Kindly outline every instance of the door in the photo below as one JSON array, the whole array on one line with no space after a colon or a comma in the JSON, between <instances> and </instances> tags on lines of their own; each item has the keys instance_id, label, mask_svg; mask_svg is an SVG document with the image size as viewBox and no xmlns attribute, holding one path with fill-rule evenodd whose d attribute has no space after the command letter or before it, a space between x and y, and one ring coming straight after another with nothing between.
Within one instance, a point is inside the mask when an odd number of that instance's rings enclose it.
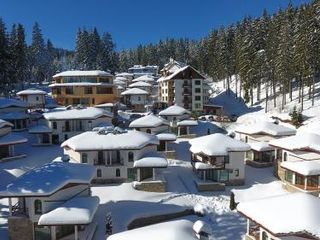
<instances>
[{"instance_id":1,"label":"door","mask_svg":"<svg viewBox=\"0 0 320 240\"><path fill-rule=\"evenodd\" d=\"M129 168L127 169L128 181L135 181L137 178L137 174L136 169L132 168Z\"/></svg>"}]
</instances>

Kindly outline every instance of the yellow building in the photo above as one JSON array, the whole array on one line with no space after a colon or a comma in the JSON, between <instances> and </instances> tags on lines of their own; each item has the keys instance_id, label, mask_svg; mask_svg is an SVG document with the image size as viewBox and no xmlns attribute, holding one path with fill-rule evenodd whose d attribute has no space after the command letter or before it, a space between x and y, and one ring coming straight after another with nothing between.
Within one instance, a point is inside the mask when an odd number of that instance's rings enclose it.
<instances>
[{"instance_id":1,"label":"yellow building","mask_svg":"<svg viewBox=\"0 0 320 240\"><path fill-rule=\"evenodd\" d=\"M88 106L93 106L98 104L107 103L111 103L115 102L116 98L116 93L115 88L113 84L113 75L107 72L103 71L96 70L92 71L80 71L77 70L73 71L67 71L59 73L53 76L55 82L49 86L52 88L52 97L56 100L58 104L66 106L69 105L76 105L80 104Z\"/></svg>"}]
</instances>

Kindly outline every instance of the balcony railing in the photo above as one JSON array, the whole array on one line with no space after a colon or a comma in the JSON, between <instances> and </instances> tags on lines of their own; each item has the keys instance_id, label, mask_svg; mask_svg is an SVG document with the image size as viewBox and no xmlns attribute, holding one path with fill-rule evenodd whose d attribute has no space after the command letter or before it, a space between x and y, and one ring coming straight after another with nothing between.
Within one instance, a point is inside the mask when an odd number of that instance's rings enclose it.
<instances>
[{"instance_id":1,"label":"balcony railing","mask_svg":"<svg viewBox=\"0 0 320 240\"><path fill-rule=\"evenodd\" d=\"M124 164L123 158L122 160L121 158L119 162L119 160L115 161L111 161L111 164L109 164L109 160L105 159L94 159L94 165L112 166L123 166Z\"/></svg>"},{"instance_id":2,"label":"balcony railing","mask_svg":"<svg viewBox=\"0 0 320 240\"><path fill-rule=\"evenodd\" d=\"M28 208L25 208L19 204L19 202L16 203L16 204L12 206L12 216L28 216Z\"/></svg>"}]
</instances>

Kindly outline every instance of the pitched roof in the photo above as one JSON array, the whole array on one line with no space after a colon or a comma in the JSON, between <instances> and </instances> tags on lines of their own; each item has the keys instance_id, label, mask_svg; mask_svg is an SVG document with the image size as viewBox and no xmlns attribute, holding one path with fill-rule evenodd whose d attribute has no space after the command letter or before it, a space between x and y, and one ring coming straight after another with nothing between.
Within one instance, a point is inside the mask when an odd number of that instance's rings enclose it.
<instances>
[{"instance_id":1,"label":"pitched roof","mask_svg":"<svg viewBox=\"0 0 320 240\"><path fill-rule=\"evenodd\" d=\"M305 176L313 176L320 175L320 160L312 160L310 161L286 161L281 163L281 167L287 169Z\"/></svg>"},{"instance_id":2,"label":"pitched roof","mask_svg":"<svg viewBox=\"0 0 320 240\"><path fill-rule=\"evenodd\" d=\"M205 79L205 77L194 68L192 66L188 65L177 70L168 76L164 76L158 79L157 81L160 82L165 80L178 79Z\"/></svg>"},{"instance_id":3,"label":"pitched roof","mask_svg":"<svg viewBox=\"0 0 320 240\"><path fill-rule=\"evenodd\" d=\"M154 78L152 76L148 75L145 75L141 76L132 80L132 82L137 82L141 81L148 82L153 82L154 80Z\"/></svg>"},{"instance_id":4,"label":"pitched roof","mask_svg":"<svg viewBox=\"0 0 320 240\"><path fill-rule=\"evenodd\" d=\"M235 131L240 133L249 134L264 134L274 136L286 136L293 135L297 132L296 131L295 129L276 124L269 122L264 121L262 122L258 122L248 125L242 125L238 127Z\"/></svg>"},{"instance_id":5,"label":"pitched roof","mask_svg":"<svg viewBox=\"0 0 320 240\"><path fill-rule=\"evenodd\" d=\"M65 71L54 75L53 78L62 77L80 76L111 76L113 75L108 72L107 72L99 70L82 71L80 70L73 70L69 71Z\"/></svg>"},{"instance_id":6,"label":"pitched roof","mask_svg":"<svg viewBox=\"0 0 320 240\"><path fill-rule=\"evenodd\" d=\"M144 116L137 119L131 122L129 126L130 128L134 128L153 127L157 127L163 125L169 125L169 123L164 119L160 117L158 117L153 114L149 114L149 115Z\"/></svg>"},{"instance_id":7,"label":"pitched roof","mask_svg":"<svg viewBox=\"0 0 320 240\"><path fill-rule=\"evenodd\" d=\"M190 114L191 112L180 106L176 105L173 105L159 112L159 115L162 116L180 116L186 114Z\"/></svg>"},{"instance_id":8,"label":"pitched roof","mask_svg":"<svg viewBox=\"0 0 320 240\"><path fill-rule=\"evenodd\" d=\"M151 87L152 85L146 82L142 81L138 81L136 82L135 82L129 85L130 88L136 87L140 88L138 87Z\"/></svg>"},{"instance_id":9,"label":"pitched roof","mask_svg":"<svg viewBox=\"0 0 320 240\"><path fill-rule=\"evenodd\" d=\"M131 88L129 89L128 89L125 91L120 94L122 95L146 95L150 94L146 91L138 88Z\"/></svg>"},{"instance_id":10,"label":"pitched roof","mask_svg":"<svg viewBox=\"0 0 320 240\"><path fill-rule=\"evenodd\" d=\"M0 119L0 128L7 127L13 127L13 124L4 120Z\"/></svg>"},{"instance_id":11,"label":"pitched roof","mask_svg":"<svg viewBox=\"0 0 320 240\"><path fill-rule=\"evenodd\" d=\"M0 108L4 108L15 107L27 108L27 103L23 101L15 99L4 98L0 98Z\"/></svg>"},{"instance_id":12,"label":"pitched roof","mask_svg":"<svg viewBox=\"0 0 320 240\"><path fill-rule=\"evenodd\" d=\"M100 117L106 116L111 118L112 117L112 113L108 111L104 110L100 108L90 107L87 107L83 108L75 108L68 110L56 111L45 113L43 115L45 119L50 120L55 120L74 119L96 119Z\"/></svg>"},{"instance_id":13,"label":"pitched roof","mask_svg":"<svg viewBox=\"0 0 320 240\"><path fill-rule=\"evenodd\" d=\"M45 95L48 93L44 91L39 89L33 88L29 88L31 89L26 89L18 92L17 94L18 96L21 95Z\"/></svg>"}]
</instances>

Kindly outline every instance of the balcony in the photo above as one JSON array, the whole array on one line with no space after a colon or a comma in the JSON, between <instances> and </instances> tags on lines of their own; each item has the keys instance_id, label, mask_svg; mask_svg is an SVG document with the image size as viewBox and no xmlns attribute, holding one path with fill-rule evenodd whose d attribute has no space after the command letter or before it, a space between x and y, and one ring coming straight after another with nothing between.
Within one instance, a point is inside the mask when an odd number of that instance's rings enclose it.
<instances>
[{"instance_id":1,"label":"balcony","mask_svg":"<svg viewBox=\"0 0 320 240\"><path fill-rule=\"evenodd\" d=\"M28 208L26 208L23 206L18 202L16 204L12 206L12 216L18 216L22 217L20 216L28 217Z\"/></svg>"},{"instance_id":2,"label":"balcony","mask_svg":"<svg viewBox=\"0 0 320 240\"><path fill-rule=\"evenodd\" d=\"M123 166L124 164L124 163L123 159L115 159L117 160L113 159L112 158L111 163L110 165L110 160L106 159L102 158L104 159L94 159L93 162L94 160L94 165L106 166L106 167L110 166L108 167L119 166Z\"/></svg>"}]
</instances>

